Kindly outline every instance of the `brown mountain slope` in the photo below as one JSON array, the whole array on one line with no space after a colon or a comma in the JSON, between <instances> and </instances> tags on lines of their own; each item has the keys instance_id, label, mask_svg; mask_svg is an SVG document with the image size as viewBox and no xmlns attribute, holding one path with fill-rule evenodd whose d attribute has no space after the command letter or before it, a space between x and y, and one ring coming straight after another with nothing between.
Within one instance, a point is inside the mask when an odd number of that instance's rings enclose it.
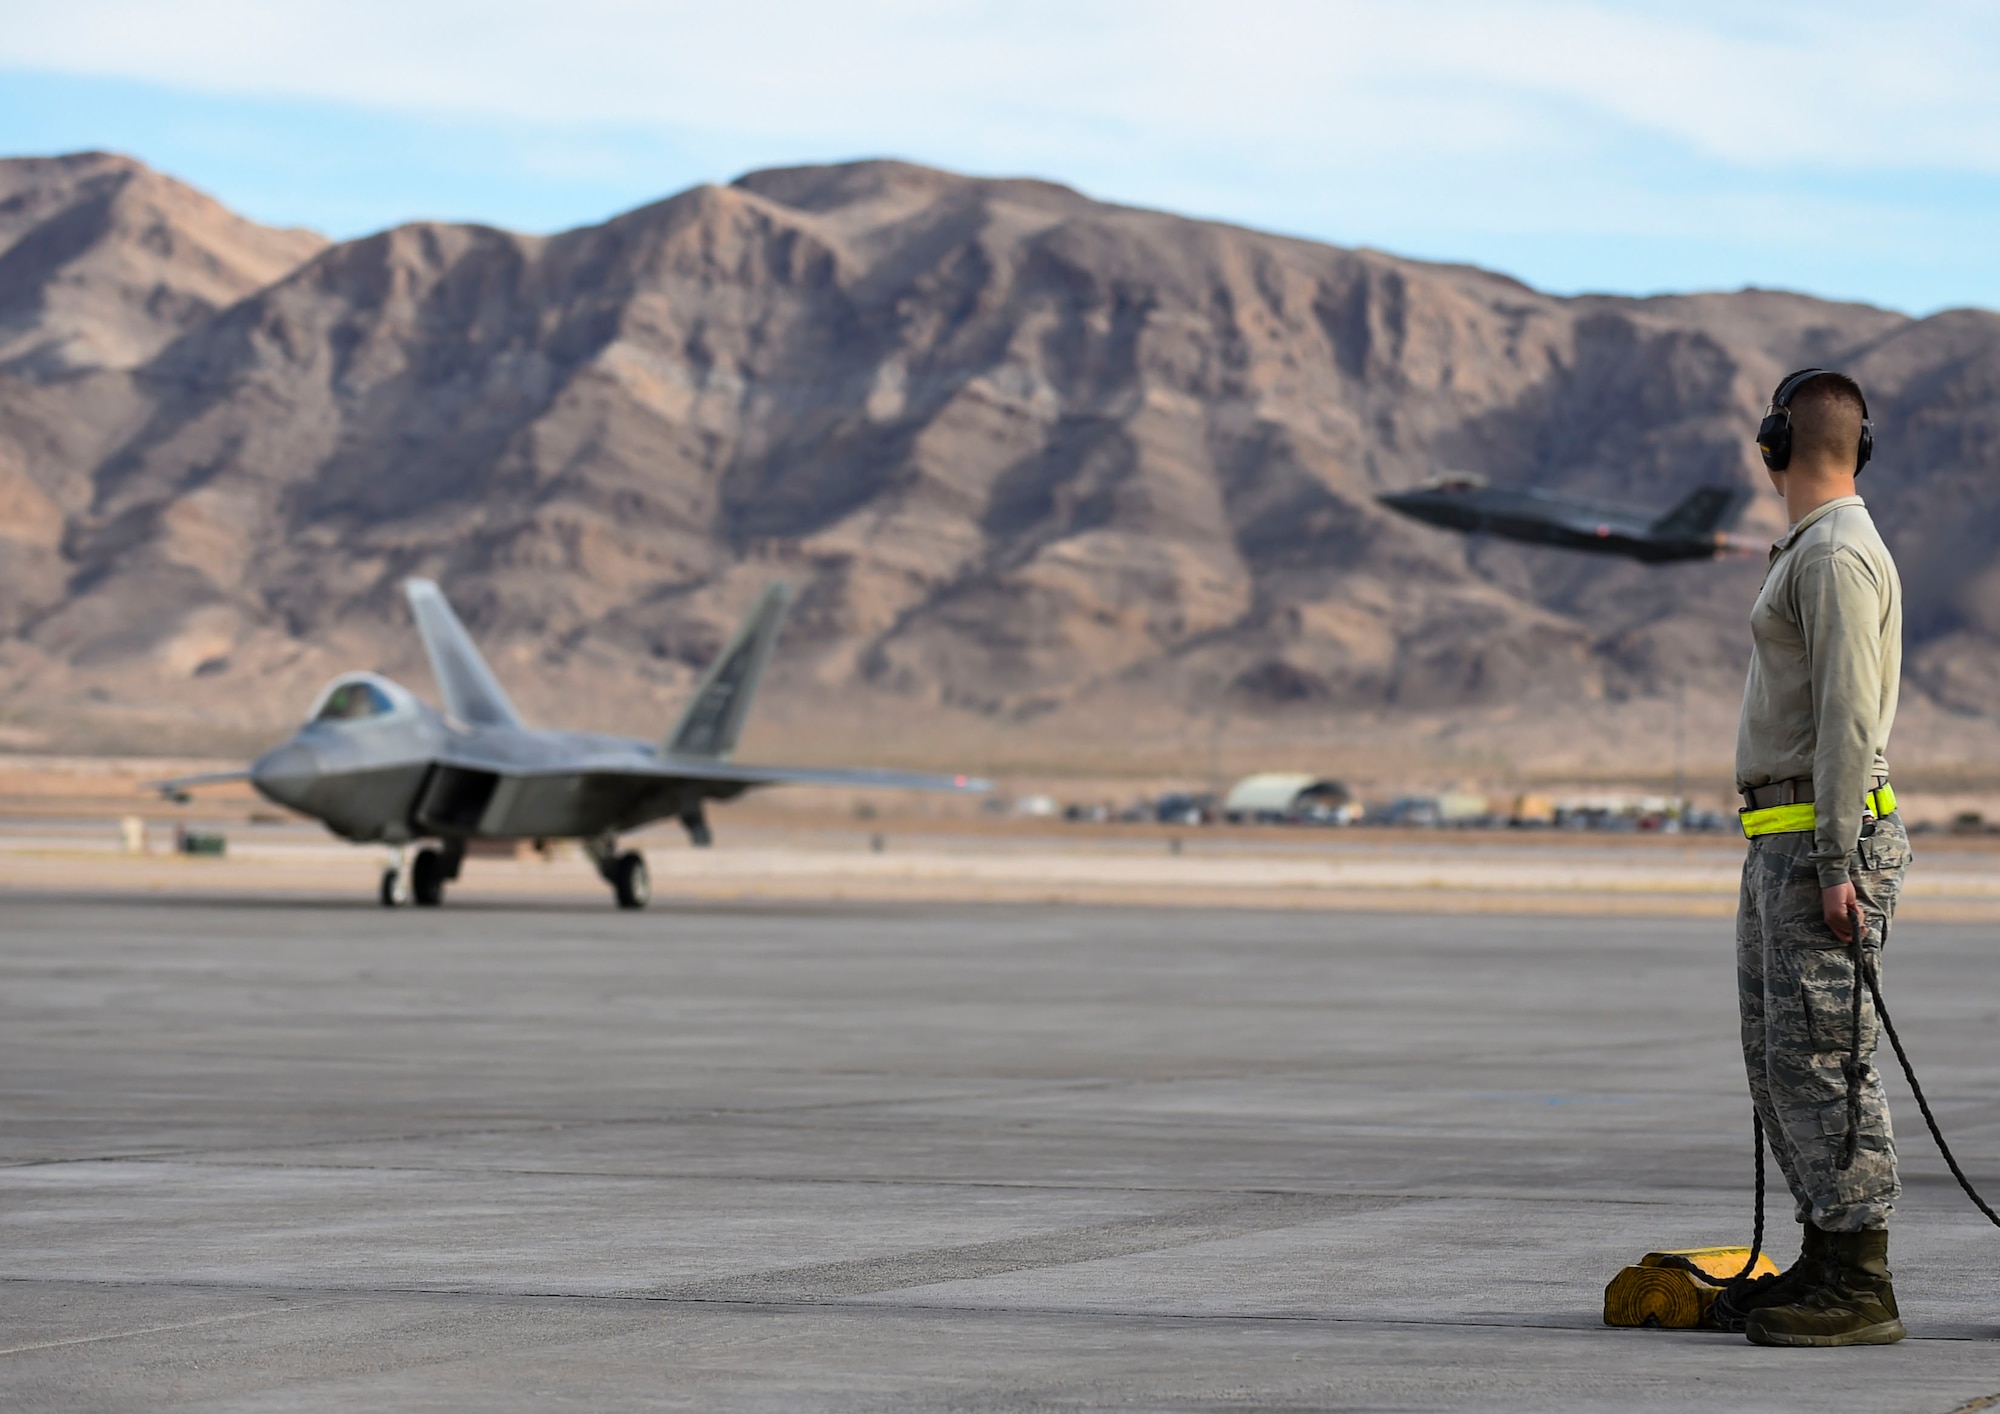
<instances>
[{"instance_id":1,"label":"brown mountain slope","mask_svg":"<svg viewBox=\"0 0 2000 1414\"><path fill-rule=\"evenodd\" d=\"M0 382L0 452L37 465L22 541L41 546L0 646L0 699L15 716L76 731L268 730L291 716L320 676L360 660L423 678L395 585L413 572L441 577L527 708L547 720L638 728L658 721L762 580L783 575L804 591L763 721L850 749L861 737L901 758L1005 739L1011 751L1185 754L1214 734L1291 736L1325 757L1420 741L1490 763L1657 764L1659 703L1685 680L1705 732L1733 709L1755 562L1649 568L1458 539L1393 517L1372 498L1445 467L1663 508L1703 480L1756 481L1747 434L1775 378L1809 360L1848 363L1874 391L1882 458L1866 489L1910 562L1916 719L1949 751L1986 728L2000 640L1988 386L2000 372L2000 317L1965 311L1926 320L1766 291L1647 300L1551 298L1487 271L1428 265L1105 205L1043 182L977 180L881 162L752 174L549 239L425 224L330 248L184 333L130 373Z\"/></svg>"},{"instance_id":2,"label":"brown mountain slope","mask_svg":"<svg viewBox=\"0 0 2000 1414\"><path fill-rule=\"evenodd\" d=\"M58 157L0 160L0 371L35 379L84 370L134 367L204 319L287 273L327 243L311 231L269 229L244 220L206 196L127 158L97 152Z\"/></svg>"}]
</instances>

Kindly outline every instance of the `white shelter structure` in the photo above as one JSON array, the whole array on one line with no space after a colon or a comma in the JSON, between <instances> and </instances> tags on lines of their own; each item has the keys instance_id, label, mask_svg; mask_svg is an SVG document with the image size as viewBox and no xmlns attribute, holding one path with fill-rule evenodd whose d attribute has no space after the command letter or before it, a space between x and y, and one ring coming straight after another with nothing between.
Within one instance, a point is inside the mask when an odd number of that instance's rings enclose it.
<instances>
[{"instance_id":1,"label":"white shelter structure","mask_svg":"<svg viewBox=\"0 0 2000 1414\"><path fill-rule=\"evenodd\" d=\"M1223 816L1231 822L1284 822L1347 823L1353 813L1353 795L1342 783L1308 773L1277 772L1256 774L1243 778L1230 789L1223 804Z\"/></svg>"}]
</instances>

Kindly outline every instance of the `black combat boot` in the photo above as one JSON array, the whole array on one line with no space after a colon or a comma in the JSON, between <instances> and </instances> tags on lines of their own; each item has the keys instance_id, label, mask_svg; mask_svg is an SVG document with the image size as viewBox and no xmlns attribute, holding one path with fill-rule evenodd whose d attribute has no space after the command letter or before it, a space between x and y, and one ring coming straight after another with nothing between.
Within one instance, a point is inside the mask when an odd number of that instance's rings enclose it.
<instances>
[{"instance_id":1,"label":"black combat boot","mask_svg":"<svg viewBox=\"0 0 2000 1414\"><path fill-rule=\"evenodd\" d=\"M1899 1316L1887 1263L1888 1234L1885 1228L1855 1232L1826 1234L1822 1284L1786 1305L1755 1310L1747 1316L1745 1332L1750 1342L1770 1346L1836 1346L1895 1343L1908 1334Z\"/></svg>"},{"instance_id":2,"label":"black combat boot","mask_svg":"<svg viewBox=\"0 0 2000 1414\"><path fill-rule=\"evenodd\" d=\"M1710 1309L1710 1320L1721 1330L1743 1334L1748 1315L1755 1310L1790 1304L1824 1281L1822 1266L1827 1249L1827 1236L1808 1221L1802 1225L1802 1247L1798 1259L1786 1270L1727 1288L1717 1298Z\"/></svg>"}]
</instances>

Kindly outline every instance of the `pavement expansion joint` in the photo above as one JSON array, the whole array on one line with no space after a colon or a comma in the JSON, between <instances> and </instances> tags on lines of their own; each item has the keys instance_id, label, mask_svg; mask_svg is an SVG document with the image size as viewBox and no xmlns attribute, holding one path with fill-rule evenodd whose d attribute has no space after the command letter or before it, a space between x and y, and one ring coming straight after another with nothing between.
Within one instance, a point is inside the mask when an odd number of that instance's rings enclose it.
<instances>
[{"instance_id":1,"label":"pavement expansion joint","mask_svg":"<svg viewBox=\"0 0 2000 1414\"><path fill-rule=\"evenodd\" d=\"M765 1174L724 1171L546 1167L471 1163L307 1162L239 1157L260 1150L230 1147L103 1155L80 1155L0 1162L0 1171L104 1165L185 1164L218 1169L282 1172L400 1173L535 1179L570 1178L624 1182L692 1183L784 1187L941 1188L1016 1192L1162 1194L1254 1194L1393 1204L1495 1201L1542 1206L1675 1208L1693 1198L1717 1204L1736 1203L1742 1195L1732 1186L1686 1191L1590 1194L1525 1192L1505 1187L1423 1187L1400 1191L1266 1186L1240 1187L1054 1179L973 1178L946 1174ZM1956 1185L1930 1174L1905 1178L1905 1188L1928 1187L1956 1193ZM297 1148L390 1142L377 1138L331 1140L270 1147ZM434 1138L477 1137L485 1131L445 1132Z\"/></svg>"},{"instance_id":2,"label":"pavement expansion joint","mask_svg":"<svg viewBox=\"0 0 2000 1414\"><path fill-rule=\"evenodd\" d=\"M691 1289L659 1291L579 1291L543 1288L483 1289L413 1283L336 1285L202 1279L136 1279L99 1280L0 1276L0 1286L89 1289L108 1292L161 1291L271 1297L270 1308L0 1349L0 1356L280 1315L301 1310L359 1306L375 1301L444 1300L502 1307L523 1303L588 1306L731 1308L769 1313L837 1312L869 1318L952 1315L984 1319L1054 1318L1126 1324L1319 1327L1399 1329L1492 1329L1581 1334L1616 1342L1733 1348L1740 1342L1723 1332L1606 1330L1596 1310L1565 1312L1477 1312L1424 1316L1285 1310L1195 1310L1045 1302L1020 1304L864 1299L869 1293L815 1298L698 1294ZM1993 1330L1970 1322L1915 1323L1905 1344L1991 1344ZM1971 1403L1967 1409L2000 1408L2000 1396L1987 1396L1991 1404Z\"/></svg>"},{"instance_id":3,"label":"pavement expansion joint","mask_svg":"<svg viewBox=\"0 0 2000 1414\"><path fill-rule=\"evenodd\" d=\"M340 1303L337 1297L310 1301L290 1301L270 1309L229 1313L186 1321L170 1322L134 1328L0 1347L0 1358L37 1352L259 1320L288 1316L303 1308L332 1306Z\"/></svg>"},{"instance_id":4,"label":"pavement expansion joint","mask_svg":"<svg viewBox=\"0 0 2000 1414\"><path fill-rule=\"evenodd\" d=\"M1018 1271L1065 1266L1180 1247L1313 1222L1334 1215L1378 1210L1400 1205L1401 1199L1366 1199L1296 1194L1252 1194L1230 1201L1202 1204L1169 1212L996 1241L935 1248L855 1260L783 1268L661 1289L655 1296L689 1299L813 1301L988 1277Z\"/></svg>"}]
</instances>

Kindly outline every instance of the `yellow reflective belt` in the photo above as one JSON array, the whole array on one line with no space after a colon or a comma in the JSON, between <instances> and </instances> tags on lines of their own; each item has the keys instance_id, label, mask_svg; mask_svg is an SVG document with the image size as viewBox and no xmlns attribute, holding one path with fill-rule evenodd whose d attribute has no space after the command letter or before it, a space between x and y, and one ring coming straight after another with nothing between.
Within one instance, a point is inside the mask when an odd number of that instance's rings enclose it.
<instances>
[{"instance_id":1,"label":"yellow reflective belt","mask_svg":"<svg viewBox=\"0 0 2000 1414\"><path fill-rule=\"evenodd\" d=\"M1741 811L1739 816L1745 838L1754 838L1766 834L1813 831L1816 826L1815 806L1810 802Z\"/></svg>"},{"instance_id":2,"label":"yellow reflective belt","mask_svg":"<svg viewBox=\"0 0 2000 1414\"><path fill-rule=\"evenodd\" d=\"M1815 806L1810 802L1738 812L1745 838L1754 838L1768 834L1813 831L1816 827ZM1898 807L1891 784L1885 782L1883 786L1869 793L1865 799L1871 811L1878 817L1885 817Z\"/></svg>"}]
</instances>

